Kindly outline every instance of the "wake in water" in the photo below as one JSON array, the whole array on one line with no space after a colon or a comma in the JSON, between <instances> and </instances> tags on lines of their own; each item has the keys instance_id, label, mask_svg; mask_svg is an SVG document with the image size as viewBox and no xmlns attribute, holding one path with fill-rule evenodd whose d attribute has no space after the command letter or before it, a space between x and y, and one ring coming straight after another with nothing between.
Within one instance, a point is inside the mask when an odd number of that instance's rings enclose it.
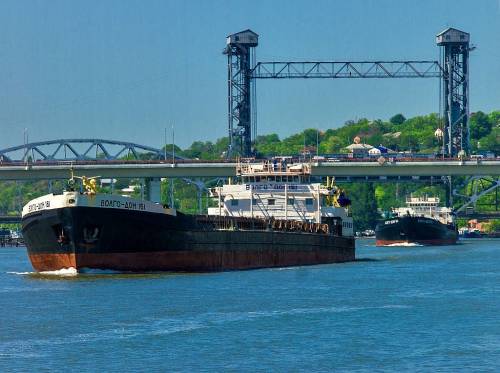
<instances>
[{"instance_id":1,"label":"wake in water","mask_svg":"<svg viewBox=\"0 0 500 373\"><path fill-rule=\"evenodd\" d=\"M53 271L31 272L7 272L8 274L23 275L34 276L32 275L47 276L52 276L69 277L78 275L78 271L75 268L72 267L68 268L64 268L59 270Z\"/></svg>"},{"instance_id":2,"label":"wake in water","mask_svg":"<svg viewBox=\"0 0 500 373\"><path fill-rule=\"evenodd\" d=\"M73 267L68 267L70 268L64 268L59 270L51 271L45 271L39 272L40 275L68 277L69 276L74 276L78 275L78 271Z\"/></svg>"},{"instance_id":3,"label":"wake in water","mask_svg":"<svg viewBox=\"0 0 500 373\"><path fill-rule=\"evenodd\" d=\"M380 245L380 246L387 247L420 247L424 246L424 245L416 243L411 243L407 242L405 243L396 243L384 245Z\"/></svg>"},{"instance_id":4,"label":"wake in water","mask_svg":"<svg viewBox=\"0 0 500 373\"><path fill-rule=\"evenodd\" d=\"M90 269L88 268L76 269L71 267L54 271L30 272L20 272L12 271L6 272L7 274L25 276L35 279L50 280L59 280L82 281L105 279L121 279L125 280L130 279L148 279L183 276L189 276L189 274L170 272L133 272L109 270Z\"/></svg>"}]
</instances>

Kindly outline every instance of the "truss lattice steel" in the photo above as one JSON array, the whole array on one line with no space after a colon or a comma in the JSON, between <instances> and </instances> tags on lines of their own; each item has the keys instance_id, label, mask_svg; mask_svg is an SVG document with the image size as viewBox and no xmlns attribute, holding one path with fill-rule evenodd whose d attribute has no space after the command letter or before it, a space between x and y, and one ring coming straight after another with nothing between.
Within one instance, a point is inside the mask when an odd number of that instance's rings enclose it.
<instances>
[{"instance_id":1,"label":"truss lattice steel","mask_svg":"<svg viewBox=\"0 0 500 373\"><path fill-rule=\"evenodd\" d=\"M454 211L458 214L466 213L467 209L472 207L472 211L476 211L476 207L480 205L494 207L497 214L499 210L499 203L500 177L472 176L466 179L463 183L453 190L453 195L459 198L463 201L462 205ZM494 201L491 203L481 203L479 198L494 192Z\"/></svg>"},{"instance_id":2,"label":"truss lattice steel","mask_svg":"<svg viewBox=\"0 0 500 373\"><path fill-rule=\"evenodd\" d=\"M309 62L258 62L251 71L251 79L258 79L309 78L329 78L333 79L338 78L434 78L442 76L443 70L438 61L349 61L313 61Z\"/></svg>"},{"instance_id":3,"label":"truss lattice steel","mask_svg":"<svg viewBox=\"0 0 500 373\"><path fill-rule=\"evenodd\" d=\"M258 44L258 35L249 29L227 37L227 45L223 52L227 55L228 63L228 127L229 142L228 157L231 157L238 153L242 155L248 155L252 153L252 141L255 134L255 126L256 120L252 116L252 109L251 102L255 100L255 85L251 78L251 67L255 65L255 48Z\"/></svg>"},{"instance_id":4,"label":"truss lattice steel","mask_svg":"<svg viewBox=\"0 0 500 373\"><path fill-rule=\"evenodd\" d=\"M442 47L441 65L445 71L443 75L444 133L444 146L443 153L455 156L460 153L468 154L470 149L469 128L469 52L471 49L469 45L470 34L453 28L449 28L437 35L437 44Z\"/></svg>"},{"instance_id":5,"label":"truss lattice steel","mask_svg":"<svg viewBox=\"0 0 500 373\"><path fill-rule=\"evenodd\" d=\"M48 162L53 161L76 160L114 160L122 158L137 160L147 156L150 159L172 159L172 155L168 152L148 146L127 142L111 140L95 139L59 139L47 141L29 143L0 150L0 159L7 162L12 161L34 161L39 160ZM183 157L175 156L176 159L183 159Z\"/></svg>"}]
</instances>

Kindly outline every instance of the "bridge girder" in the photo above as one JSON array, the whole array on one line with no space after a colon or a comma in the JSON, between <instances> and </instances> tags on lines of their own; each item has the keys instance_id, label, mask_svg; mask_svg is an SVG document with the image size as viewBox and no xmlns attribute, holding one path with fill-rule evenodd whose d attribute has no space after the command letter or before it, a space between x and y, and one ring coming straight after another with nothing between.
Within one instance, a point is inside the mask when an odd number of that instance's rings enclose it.
<instances>
[{"instance_id":1,"label":"bridge girder","mask_svg":"<svg viewBox=\"0 0 500 373\"><path fill-rule=\"evenodd\" d=\"M66 179L69 174L69 169L73 168L77 175L99 175L103 177L129 178L160 177L188 178L205 177L235 177L237 162L206 162L186 161L173 163L168 160L125 162L106 162L101 160L89 162L75 161L57 162L53 164L35 163L23 163L3 164L0 168L0 180L35 180ZM398 176L406 176L412 179L418 176L439 177L443 176L443 169L449 175L455 176L484 175L500 176L500 160L476 161L455 161L448 161L398 162L381 165L377 162L341 162L335 163L321 162L312 164L312 176L323 176L350 177L354 178L365 177L369 178L383 176L388 180Z\"/></svg>"},{"instance_id":2,"label":"bridge girder","mask_svg":"<svg viewBox=\"0 0 500 373\"><path fill-rule=\"evenodd\" d=\"M332 79L345 78L437 78L442 77L444 71L438 61L311 61L307 62L258 62L251 71L251 79L258 79L328 78Z\"/></svg>"}]
</instances>

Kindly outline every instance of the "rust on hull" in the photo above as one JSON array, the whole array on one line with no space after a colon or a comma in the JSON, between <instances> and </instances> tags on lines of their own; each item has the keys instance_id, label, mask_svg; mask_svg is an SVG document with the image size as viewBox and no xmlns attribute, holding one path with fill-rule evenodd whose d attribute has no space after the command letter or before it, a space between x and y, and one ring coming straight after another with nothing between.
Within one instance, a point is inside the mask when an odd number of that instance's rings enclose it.
<instances>
[{"instance_id":1,"label":"rust on hull","mask_svg":"<svg viewBox=\"0 0 500 373\"><path fill-rule=\"evenodd\" d=\"M337 251L317 251L307 250L290 252L252 251L242 251L229 250L214 252L191 252L179 251L157 252L97 253L62 254L47 253L41 254L29 254L33 266L38 272L50 271L73 267L78 270L83 268L98 269L106 269L126 271L171 271L194 272L207 272L231 270L240 270L270 267L280 267L345 262L354 260L354 255Z\"/></svg>"},{"instance_id":2,"label":"rust on hull","mask_svg":"<svg viewBox=\"0 0 500 373\"><path fill-rule=\"evenodd\" d=\"M58 270L64 268L77 268L77 264L76 255L73 253L53 253L51 254L29 254L29 258L34 269L39 272L47 271L51 271Z\"/></svg>"}]
</instances>

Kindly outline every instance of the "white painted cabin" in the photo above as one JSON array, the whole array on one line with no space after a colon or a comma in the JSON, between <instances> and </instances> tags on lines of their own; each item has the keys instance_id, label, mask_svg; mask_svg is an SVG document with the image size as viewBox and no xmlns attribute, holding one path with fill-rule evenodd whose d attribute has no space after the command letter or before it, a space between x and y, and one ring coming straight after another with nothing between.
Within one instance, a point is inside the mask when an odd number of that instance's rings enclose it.
<instances>
[{"instance_id":1,"label":"white painted cabin","mask_svg":"<svg viewBox=\"0 0 500 373\"><path fill-rule=\"evenodd\" d=\"M454 219L451 208L447 207L439 207L440 200L439 197L429 197L426 195L421 197L415 197L411 196L406 198L406 207L393 208L393 212L398 216L405 216L405 215L426 217L437 220L443 224L449 224L453 223Z\"/></svg>"},{"instance_id":2,"label":"white painted cabin","mask_svg":"<svg viewBox=\"0 0 500 373\"><path fill-rule=\"evenodd\" d=\"M290 164L283 162L266 162L259 164L239 164L237 172L239 181L236 185L231 183L211 189L211 197L217 200L217 206L208 208L208 215L256 218L273 218L283 220L293 220L314 223L320 223L327 218L337 217L342 219L342 235L353 236L353 222L348 209L331 203L338 190L335 186L329 188L319 183L310 183L310 164L306 163Z\"/></svg>"}]
</instances>

